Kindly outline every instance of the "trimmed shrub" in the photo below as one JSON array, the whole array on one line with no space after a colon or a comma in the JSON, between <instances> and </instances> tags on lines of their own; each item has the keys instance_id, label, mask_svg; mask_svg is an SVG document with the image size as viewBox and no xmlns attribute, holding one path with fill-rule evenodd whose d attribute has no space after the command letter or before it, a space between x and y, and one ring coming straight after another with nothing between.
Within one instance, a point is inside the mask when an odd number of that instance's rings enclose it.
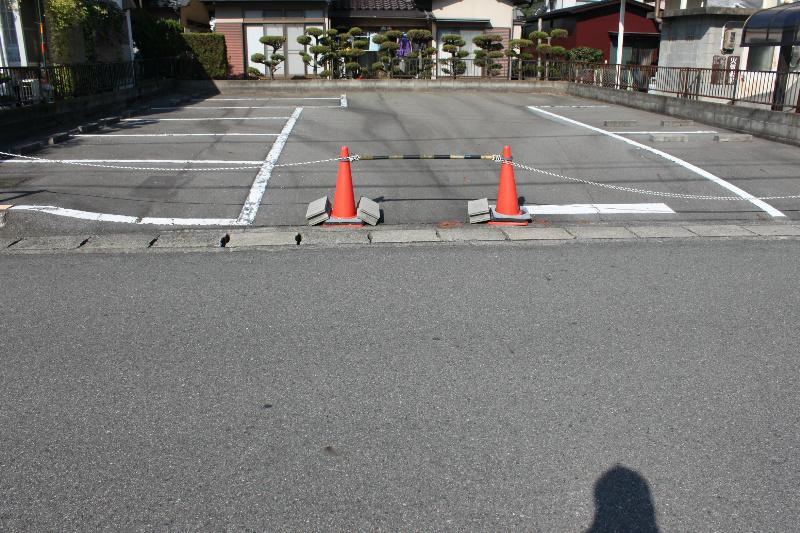
<instances>
[{"instance_id":1,"label":"trimmed shrub","mask_svg":"<svg viewBox=\"0 0 800 533\"><path fill-rule=\"evenodd\" d=\"M224 35L216 33L184 33L182 36L187 50L188 70L185 74L192 79L221 79L226 77L228 73L228 66L226 45Z\"/></svg>"},{"instance_id":2,"label":"trimmed shrub","mask_svg":"<svg viewBox=\"0 0 800 533\"><path fill-rule=\"evenodd\" d=\"M567 55L570 60L579 62L592 63L601 63L603 60L603 52L602 50L589 47L577 47L570 50Z\"/></svg>"},{"instance_id":3,"label":"trimmed shrub","mask_svg":"<svg viewBox=\"0 0 800 533\"><path fill-rule=\"evenodd\" d=\"M182 37L183 30L178 21L167 19L156 19L143 9L131 9L131 22L133 33L133 40L138 50L141 59L154 59L179 56L186 51L186 43Z\"/></svg>"}]
</instances>

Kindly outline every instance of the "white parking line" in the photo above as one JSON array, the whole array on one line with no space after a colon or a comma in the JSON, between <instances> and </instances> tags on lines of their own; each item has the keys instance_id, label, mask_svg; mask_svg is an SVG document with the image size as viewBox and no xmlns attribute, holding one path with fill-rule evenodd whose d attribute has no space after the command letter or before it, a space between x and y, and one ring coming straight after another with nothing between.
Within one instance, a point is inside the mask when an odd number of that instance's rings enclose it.
<instances>
[{"instance_id":1,"label":"white parking line","mask_svg":"<svg viewBox=\"0 0 800 533\"><path fill-rule=\"evenodd\" d=\"M583 214L675 214L675 211L663 203L641 203L619 204L596 204L591 204L544 205L527 205L525 206L531 214L540 215Z\"/></svg>"},{"instance_id":2,"label":"white parking line","mask_svg":"<svg viewBox=\"0 0 800 533\"><path fill-rule=\"evenodd\" d=\"M157 134L75 134L74 137L184 137L225 136L278 136L278 133L159 133Z\"/></svg>"},{"instance_id":3,"label":"white parking line","mask_svg":"<svg viewBox=\"0 0 800 533\"><path fill-rule=\"evenodd\" d=\"M285 109L292 106L175 106L173 107L151 107L151 110L204 110L211 109L215 110L232 109ZM340 105L332 105L330 106L306 106L304 107L317 108L334 108L345 107Z\"/></svg>"},{"instance_id":4,"label":"white parking line","mask_svg":"<svg viewBox=\"0 0 800 533\"><path fill-rule=\"evenodd\" d=\"M122 119L122 122L141 123L145 123L167 121L204 121L227 120L285 120L291 117L203 117L201 118L150 118L128 119Z\"/></svg>"},{"instance_id":5,"label":"white parking line","mask_svg":"<svg viewBox=\"0 0 800 533\"><path fill-rule=\"evenodd\" d=\"M620 134L631 135L638 134L636 135L657 134L715 134L719 132L712 130L700 130L698 131L615 131L612 133Z\"/></svg>"},{"instance_id":6,"label":"white parking line","mask_svg":"<svg viewBox=\"0 0 800 533\"><path fill-rule=\"evenodd\" d=\"M10 208L16 211L29 211L46 213L59 216L93 221L153 225L221 226L229 226L238 225L237 219L191 218L175 218L139 217L84 211L44 205L17 205Z\"/></svg>"},{"instance_id":7,"label":"white parking line","mask_svg":"<svg viewBox=\"0 0 800 533\"><path fill-rule=\"evenodd\" d=\"M534 106L527 106L531 111L597 132L662 157L723 187L756 206L773 217L786 217L783 213L764 201L758 199L753 195L715 175L680 158L609 131L580 122Z\"/></svg>"},{"instance_id":8,"label":"white parking line","mask_svg":"<svg viewBox=\"0 0 800 533\"><path fill-rule=\"evenodd\" d=\"M348 106L347 98L346 94L342 94L340 98L340 107L345 108L349 107Z\"/></svg>"},{"instance_id":9,"label":"white parking line","mask_svg":"<svg viewBox=\"0 0 800 533\"><path fill-rule=\"evenodd\" d=\"M541 105L535 107L544 108L606 108L610 106L606 105Z\"/></svg>"},{"instance_id":10,"label":"white parking line","mask_svg":"<svg viewBox=\"0 0 800 533\"><path fill-rule=\"evenodd\" d=\"M255 97L253 98L210 98L202 101L259 101L282 100L340 100L341 97L277 97L259 98Z\"/></svg>"},{"instance_id":11,"label":"white parking line","mask_svg":"<svg viewBox=\"0 0 800 533\"><path fill-rule=\"evenodd\" d=\"M67 164L72 163L116 163L149 164L153 163L160 164L179 164L183 165L188 164L207 165L211 164L216 165L222 164L237 165L259 165L264 162L260 160L247 161L249 160L188 160L146 159L49 159L7 159L0 160L0 164L49 164L67 162Z\"/></svg>"},{"instance_id":12,"label":"white parking line","mask_svg":"<svg viewBox=\"0 0 800 533\"><path fill-rule=\"evenodd\" d=\"M251 187L250 191L237 220L237 224L242 225L252 224L254 220L264 194L273 169L291 132L303 109L302 107L297 107L285 124L280 134L272 146L257 175Z\"/></svg>"}]
</instances>

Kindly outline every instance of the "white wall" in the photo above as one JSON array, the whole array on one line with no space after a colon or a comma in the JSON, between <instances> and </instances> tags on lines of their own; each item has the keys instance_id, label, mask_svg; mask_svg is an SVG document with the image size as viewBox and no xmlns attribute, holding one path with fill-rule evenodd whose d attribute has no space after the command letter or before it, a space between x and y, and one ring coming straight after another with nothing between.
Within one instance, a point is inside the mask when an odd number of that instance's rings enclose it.
<instances>
[{"instance_id":1,"label":"white wall","mask_svg":"<svg viewBox=\"0 0 800 533\"><path fill-rule=\"evenodd\" d=\"M437 19L468 19L489 20L492 27L509 28L513 27L513 6L510 2L502 0L432 0L432 12ZM439 26L446 26L447 22L440 22Z\"/></svg>"}]
</instances>

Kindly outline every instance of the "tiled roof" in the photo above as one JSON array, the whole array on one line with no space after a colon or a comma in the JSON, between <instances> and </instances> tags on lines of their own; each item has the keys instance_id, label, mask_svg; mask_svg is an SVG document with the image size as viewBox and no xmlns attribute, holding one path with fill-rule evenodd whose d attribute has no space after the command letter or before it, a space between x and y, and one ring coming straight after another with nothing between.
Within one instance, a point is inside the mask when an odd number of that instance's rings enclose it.
<instances>
[{"instance_id":1,"label":"tiled roof","mask_svg":"<svg viewBox=\"0 0 800 533\"><path fill-rule=\"evenodd\" d=\"M337 10L347 11L362 10L383 10L381 11L391 10L404 11L402 10L415 11L420 9L414 0L336 0L335 5Z\"/></svg>"}]
</instances>

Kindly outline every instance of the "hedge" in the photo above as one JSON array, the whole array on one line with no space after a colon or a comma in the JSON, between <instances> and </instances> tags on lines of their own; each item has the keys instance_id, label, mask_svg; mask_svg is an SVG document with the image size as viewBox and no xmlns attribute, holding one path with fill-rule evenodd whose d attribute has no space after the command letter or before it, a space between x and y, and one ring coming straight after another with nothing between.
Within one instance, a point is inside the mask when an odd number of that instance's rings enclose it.
<instances>
[{"instance_id":1,"label":"hedge","mask_svg":"<svg viewBox=\"0 0 800 533\"><path fill-rule=\"evenodd\" d=\"M222 34L212 33L184 33L183 38L187 48L187 67L182 73L186 76L193 79L219 79L227 77L228 71L227 53L225 39Z\"/></svg>"}]
</instances>

